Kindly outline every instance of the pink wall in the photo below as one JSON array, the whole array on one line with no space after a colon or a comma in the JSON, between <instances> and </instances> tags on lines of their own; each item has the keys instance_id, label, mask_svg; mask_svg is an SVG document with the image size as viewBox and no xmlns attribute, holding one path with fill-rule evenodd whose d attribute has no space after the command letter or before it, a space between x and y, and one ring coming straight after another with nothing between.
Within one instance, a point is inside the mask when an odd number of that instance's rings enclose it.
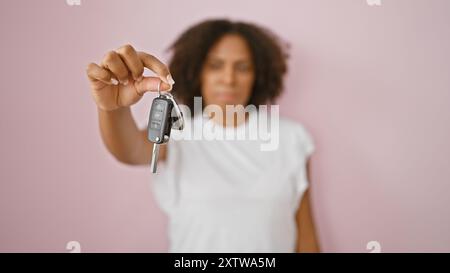
<instances>
[{"instance_id":1,"label":"pink wall","mask_svg":"<svg viewBox=\"0 0 450 273\"><path fill-rule=\"evenodd\" d=\"M83 252L107 251L162 252L167 250L166 219L156 205L149 188L151 176L148 168L124 166L114 160L102 144L97 125L96 109L89 92L85 72L86 65L92 61L98 62L106 51L130 43L167 61L163 49L189 25L205 18L221 16L252 21L269 27L292 43L292 56L285 97L280 101L282 114L302 121L316 138L317 150L312 163L313 205L323 251L332 252L367 252L366 243L375 240L381 244L382 252L450 251L450 144L450 31L450 0L382 0L382 6L368 6L365 0L227 1L207 1L81 0L82 6L68 6L64 0L2 0L0 4L1 63L0 128L2 135L0 145L0 251L64 252L68 241L80 241ZM132 109L141 127L145 126L152 94Z\"/></svg>"}]
</instances>

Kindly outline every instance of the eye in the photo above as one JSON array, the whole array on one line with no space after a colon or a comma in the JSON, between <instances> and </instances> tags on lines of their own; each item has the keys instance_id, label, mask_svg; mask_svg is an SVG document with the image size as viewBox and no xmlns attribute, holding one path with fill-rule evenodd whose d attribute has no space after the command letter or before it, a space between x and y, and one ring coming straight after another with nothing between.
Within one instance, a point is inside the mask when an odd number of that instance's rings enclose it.
<instances>
[{"instance_id":1,"label":"eye","mask_svg":"<svg viewBox=\"0 0 450 273\"><path fill-rule=\"evenodd\" d=\"M211 61L209 62L208 63L208 68L211 69L216 70L221 68L222 67L222 63L217 61Z\"/></svg>"},{"instance_id":2,"label":"eye","mask_svg":"<svg viewBox=\"0 0 450 273\"><path fill-rule=\"evenodd\" d=\"M237 64L236 67L237 70L243 72L247 72L251 70L251 68L250 64L246 63L239 63L241 64Z\"/></svg>"}]
</instances>

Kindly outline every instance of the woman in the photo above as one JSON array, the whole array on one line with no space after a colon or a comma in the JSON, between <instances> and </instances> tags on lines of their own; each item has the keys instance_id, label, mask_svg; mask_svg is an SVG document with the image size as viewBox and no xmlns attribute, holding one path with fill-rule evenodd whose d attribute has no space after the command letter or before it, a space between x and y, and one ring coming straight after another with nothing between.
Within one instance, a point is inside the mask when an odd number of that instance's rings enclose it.
<instances>
[{"instance_id":1,"label":"woman","mask_svg":"<svg viewBox=\"0 0 450 273\"><path fill-rule=\"evenodd\" d=\"M200 140L173 139L166 145L161 145L158 172L152 179L152 185L156 199L169 218L170 252L320 252L310 208L308 168L309 157L314 150L312 138L301 124L282 118L279 121L279 143L276 149L269 151L261 151L258 141ZM252 24L225 20L208 20L192 27L182 34L171 47L173 54L169 68L152 55L137 51L130 45L108 52L99 65L92 63L87 67L87 74L91 84L92 94L98 108L101 136L108 150L121 162L131 165L149 165L153 144L147 140L147 129L139 129L132 117L130 106L138 102L147 91L163 90L172 92L179 103L186 105L194 114L194 97L202 96L203 108L214 105L225 111L227 105L241 106L262 105L272 102L280 95L283 87L283 77L287 69L285 51L276 36L268 30ZM250 111L243 114L205 115L196 113L192 119L186 118L186 126L190 128L198 120L206 121L219 131L233 132L242 131L256 112ZM159 77L143 77L144 66L154 71Z\"/></svg>"}]
</instances>

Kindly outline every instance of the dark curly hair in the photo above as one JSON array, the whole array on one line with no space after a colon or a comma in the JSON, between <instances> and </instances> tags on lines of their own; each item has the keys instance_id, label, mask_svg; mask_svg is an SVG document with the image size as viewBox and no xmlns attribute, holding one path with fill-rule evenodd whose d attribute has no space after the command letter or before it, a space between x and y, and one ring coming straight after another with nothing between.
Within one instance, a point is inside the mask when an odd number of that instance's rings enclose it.
<instances>
[{"instance_id":1,"label":"dark curly hair","mask_svg":"<svg viewBox=\"0 0 450 273\"><path fill-rule=\"evenodd\" d=\"M256 106L275 102L276 98L283 92L283 77L287 70L287 66L286 61L289 56L287 52L289 45L281 41L281 39L268 29L250 23L240 22L235 22L225 19L217 19L204 21L193 26L186 30L167 50L172 52L172 57L169 64L170 71L176 83L172 92L179 102L188 106L193 114L194 96L201 96L201 89L200 74L206 58L210 50L221 37L227 34L237 34L244 38L247 42L252 55L252 59L255 69L255 79L251 96L247 104L252 104Z\"/></svg>"}]
</instances>

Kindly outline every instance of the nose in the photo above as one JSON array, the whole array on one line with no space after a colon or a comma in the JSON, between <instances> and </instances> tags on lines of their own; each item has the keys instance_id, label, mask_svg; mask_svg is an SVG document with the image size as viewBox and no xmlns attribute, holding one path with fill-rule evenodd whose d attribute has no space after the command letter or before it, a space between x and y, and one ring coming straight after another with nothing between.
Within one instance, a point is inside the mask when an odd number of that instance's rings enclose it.
<instances>
[{"instance_id":1,"label":"nose","mask_svg":"<svg viewBox=\"0 0 450 273\"><path fill-rule=\"evenodd\" d=\"M223 82L229 85L233 85L235 81L235 73L233 67L225 67L223 71L222 78Z\"/></svg>"}]
</instances>

